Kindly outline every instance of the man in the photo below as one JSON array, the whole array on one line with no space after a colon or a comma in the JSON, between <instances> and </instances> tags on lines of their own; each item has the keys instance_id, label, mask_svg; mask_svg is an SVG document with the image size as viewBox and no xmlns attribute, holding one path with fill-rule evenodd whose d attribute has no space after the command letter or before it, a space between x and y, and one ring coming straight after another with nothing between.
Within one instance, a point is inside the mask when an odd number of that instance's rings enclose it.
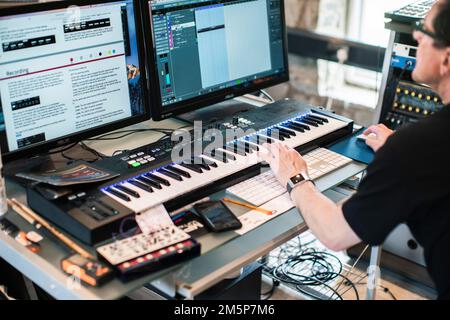
<instances>
[{"instance_id":1,"label":"man","mask_svg":"<svg viewBox=\"0 0 450 320\"><path fill-rule=\"evenodd\" d=\"M321 194L308 179L306 163L297 152L281 144L266 145L267 153L261 153L261 157L270 164L280 182L289 189L291 197L301 212L308 226L321 242L334 251L344 250L363 241L371 245L381 245L390 232L401 223L407 223L416 239L424 248L428 270L436 285L440 299L450 299L450 124L450 107L446 106L442 111L423 121L394 133L383 125L373 126L364 133L369 136L367 143L376 153L375 160L367 169L367 175L361 183L358 192L344 204L338 206ZM417 25L414 37L418 42L417 65L413 75L416 82L429 84L440 95L445 104L450 104L450 0L441 0L432 9L423 23Z\"/></svg>"}]
</instances>

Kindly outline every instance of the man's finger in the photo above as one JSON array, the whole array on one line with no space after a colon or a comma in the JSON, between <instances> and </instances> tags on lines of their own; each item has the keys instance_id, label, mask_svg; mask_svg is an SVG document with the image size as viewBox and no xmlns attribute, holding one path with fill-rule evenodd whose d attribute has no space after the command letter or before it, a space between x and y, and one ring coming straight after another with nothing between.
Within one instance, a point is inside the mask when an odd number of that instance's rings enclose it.
<instances>
[{"instance_id":1,"label":"man's finger","mask_svg":"<svg viewBox=\"0 0 450 320\"><path fill-rule=\"evenodd\" d=\"M373 133L378 135L379 134L381 130L379 126L373 125L375 126L372 126L365 130L363 134L365 135L369 135L369 134Z\"/></svg>"}]
</instances>

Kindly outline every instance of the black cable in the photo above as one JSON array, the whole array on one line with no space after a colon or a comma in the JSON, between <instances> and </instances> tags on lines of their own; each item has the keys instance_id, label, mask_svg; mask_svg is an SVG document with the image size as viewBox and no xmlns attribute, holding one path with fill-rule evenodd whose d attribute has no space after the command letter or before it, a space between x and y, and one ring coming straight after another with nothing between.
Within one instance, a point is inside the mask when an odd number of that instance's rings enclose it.
<instances>
[{"instance_id":1,"label":"black cable","mask_svg":"<svg viewBox=\"0 0 450 320\"><path fill-rule=\"evenodd\" d=\"M269 291L265 293L261 293L262 299L263 300L269 300L273 295L277 287L279 287L280 283L279 281L272 278L271 277L272 282L272 286L270 290Z\"/></svg>"},{"instance_id":2,"label":"black cable","mask_svg":"<svg viewBox=\"0 0 450 320\"><path fill-rule=\"evenodd\" d=\"M166 136L170 135L179 130L180 130L184 129L191 126L189 125L175 129L155 128L141 129L125 130L108 133L97 137L86 139L86 141L102 141L115 140L123 138L136 133L145 132L153 132L162 133ZM121 134L122 135L117 137L107 138L110 136L119 135L117 134Z\"/></svg>"}]
</instances>

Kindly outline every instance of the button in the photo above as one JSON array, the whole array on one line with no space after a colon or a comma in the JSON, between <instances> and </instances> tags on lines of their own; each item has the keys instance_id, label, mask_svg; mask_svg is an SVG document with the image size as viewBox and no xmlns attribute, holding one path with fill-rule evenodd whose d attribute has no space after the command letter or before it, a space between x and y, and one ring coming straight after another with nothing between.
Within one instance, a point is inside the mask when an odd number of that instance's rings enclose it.
<instances>
[{"instance_id":1,"label":"button","mask_svg":"<svg viewBox=\"0 0 450 320\"><path fill-rule=\"evenodd\" d=\"M145 259L141 257L142 258L138 258L137 261L138 263L142 263L146 260Z\"/></svg>"},{"instance_id":2,"label":"button","mask_svg":"<svg viewBox=\"0 0 450 320\"><path fill-rule=\"evenodd\" d=\"M132 161L128 161L128 163L131 167L136 161L134 160L130 160Z\"/></svg>"},{"instance_id":3,"label":"button","mask_svg":"<svg viewBox=\"0 0 450 320\"><path fill-rule=\"evenodd\" d=\"M153 158L149 155L145 155L147 156L144 156L144 159L149 160L147 159Z\"/></svg>"},{"instance_id":4,"label":"button","mask_svg":"<svg viewBox=\"0 0 450 320\"><path fill-rule=\"evenodd\" d=\"M135 160L138 162L140 162L144 160L144 158L139 158Z\"/></svg>"},{"instance_id":5,"label":"button","mask_svg":"<svg viewBox=\"0 0 450 320\"><path fill-rule=\"evenodd\" d=\"M153 259L153 255L149 254L144 257L148 260L149 260Z\"/></svg>"},{"instance_id":6,"label":"button","mask_svg":"<svg viewBox=\"0 0 450 320\"><path fill-rule=\"evenodd\" d=\"M139 162L141 163L139 164L143 165L148 163L148 161L147 160L143 160Z\"/></svg>"},{"instance_id":7,"label":"button","mask_svg":"<svg viewBox=\"0 0 450 320\"><path fill-rule=\"evenodd\" d=\"M137 162L136 162L131 165L131 166L135 168L142 166L141 165L141 163Z\"/></svg>"},{"instance_id":8,"label":"button","mask_svg":"<svg viewBox=\"0 0 450 320\"><path fill-rule=\"evenodd\" d=\"M83 192L76 195L80 198L86 196L86 194L87 193Z\"/></svg>"},{"instance_id":9,"label":"button","mask_svg":"<svg viewBox=\"0 0 450 320\"><path fill-rule=\"evenodd\" d=\"M137 158L137 155L133 154L134 155L130 155L130 159L134 159Z\"/></svg>"},{"instance_id":10,"label":"button","mask_svg":"<svg viewBox=\"0 0 450 320\"><path fill-rule=\"evenodd\" d=\"M142 156L146 153L143 152L140 152L136 155L138 156Z\"/></svg>"},{"instance_id":11,"label":"button","mask_svg":"<svg viewBox=\"0 0 450 320\"><path fill-rule=\"evenodd\" d=\"M69 201L73 201L73 200L77 199L77 196L73 195L69 196L68 199Z\"/></svg>"},{"instance_id":12,"label":"button","mask_svg":"<svg viewBox=\"0 0 450 320\"><path fill-rule=\"evenodd\" d=\"M120 159L124 161L128 161L131 159L128 157L124 157Z\"/></svg>"}]
</instances>

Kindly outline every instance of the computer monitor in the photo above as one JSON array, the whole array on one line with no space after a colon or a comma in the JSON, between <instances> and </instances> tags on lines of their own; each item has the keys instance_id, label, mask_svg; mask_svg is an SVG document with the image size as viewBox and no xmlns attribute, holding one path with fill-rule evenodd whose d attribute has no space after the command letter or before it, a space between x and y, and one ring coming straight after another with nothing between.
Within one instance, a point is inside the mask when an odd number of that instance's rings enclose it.
<instances>
[{"instance_id":1,"label":"computer monitor","mask_svg":"<svg viewBox=\"0 0 450 320\"><path fill-rule=\"evenodd\" d=\"M154 71L152 115L154 120L159 120L207 106L268 87L289 80L286 33L283 0L149 0L143 10L146 41L152 40L149 55L149 69Z\"/></svg>"},{"instance_id":2,"label":"computer monitor","mask_svg":"<svg viewBox=\"0 0 450 320\"><path fill-rule=\"evenodd\" d=\"M97 0L79 1L61 1L10 8L0 10L0 142L3 159L7 161L42 152L151 118L147 97L147 87L141 19L138 1L129 0L113 1Z\"/></svg>"}]
</instances>

